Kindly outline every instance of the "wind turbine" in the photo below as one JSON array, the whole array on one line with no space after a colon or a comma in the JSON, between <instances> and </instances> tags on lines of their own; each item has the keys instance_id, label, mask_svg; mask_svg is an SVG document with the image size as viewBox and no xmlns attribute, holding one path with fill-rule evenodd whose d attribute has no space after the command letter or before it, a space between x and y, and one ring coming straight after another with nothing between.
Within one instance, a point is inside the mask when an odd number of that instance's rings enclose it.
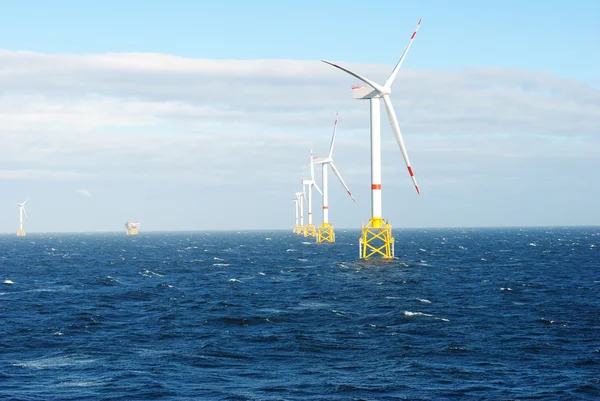
<instances>
[{"instance_id":1,"label":"wind turbine","mask_svg":"<svg viewBox=\"0 0 600 401\"><path fill-rule=\"evenodd\" d=\"M295 224L293 229L293 233L298 233L299 229L299 207L298 202L299 204L299 200L297 197L291 200L294 202L295 214Z\"/></svg>"},{"instance_id":2,"label":"wind turbine","mask_svg":"<svg viewBox=\"0 0 600 401\"><path fill-rule=\"evenodd\" d=\"M352 199L356 202L349 189L345 183L339 171L336 167L333 160L333 154L338 118L338 114L336 111L336 117L328 156L324 158L318 158L315 160L315 164L322 164L322 185L323 189L322 196L323 221L321 226L319 226L317 234L317 243L328 242L335 242L335 233L333 227L329 224L328 215L329 208L328 201L328 167L330 166L333 171L344 187Z\"/></svg>"},{"instance_id":3,"label":"wind turbine","mask_svg":"<svg viewBox=\"0 0 600 401\"><path fill-rule=\"evenodd\" d=\"M316 237L316 231L315 227L312 222L312 188L315 187L321 195L322 192L316 183L314 175L314 158L313 153L311 148L310 157L310 169L311 179L302 179L303 189L304 192L304 186L308 186L308 197L307 201L308 205L308 223L304 231L304 237Z\"/></svg>"},{"instance_id":4,"label":"wind turbine","mask_svg":"<svg viewBox=\"0 0 600 401\"><path fill-rule=\"evenodd\" d=\"M391 87L421 24L420 20L396 66L383 86L350 70L328 61L322 60L323 62L333 66L347 73L364 82L368 86L352 86L354 99L370 99L371 160L371 218L367 226L363 225L360 243L361 247L360 258L368 258L372 256L379 256L385 258L394 258L394 240L392 236L392 227L382 218L381 175L381 162L380 99L383 99L388 117L408 170L418 194L420 193L408 156L404 142L402 138L396 115L390 97Z\"/></svg>"},{"instance_id":5,"label":"wind turbine","mask_svg":"<svg viewBox=\"0 0 600 401\"><path fill-rule=\"evenodd\" d=\"M26 236L26 234L23 228L23 213L27 219L27 214L25 208L25 204L29 198L27 198L24 202L20 203L16 203L19 207L20 223L20 227L17 233L17 236Z\"/></svg>"},{"instance_id":6,"label":"wind turbine","mask_svg":"<svg viewBox=\"0 0 600 401\"><path fill-rule=\"evenodd\" d=\"M295 192L295 195L298 202L296 203L299 205L300 213L300 224L296 232L298 234L303 234L305 229L304 224L304 208L303 199L305 199L305 193L303 192Z\"/></svg>"}]
</instances>

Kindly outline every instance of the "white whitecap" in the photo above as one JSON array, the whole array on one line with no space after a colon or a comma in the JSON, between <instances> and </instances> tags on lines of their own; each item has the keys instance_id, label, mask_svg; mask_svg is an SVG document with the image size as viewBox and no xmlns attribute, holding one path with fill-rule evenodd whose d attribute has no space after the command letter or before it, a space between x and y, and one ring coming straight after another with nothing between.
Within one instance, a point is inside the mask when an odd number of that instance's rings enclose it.
<instances>
[{"instance_id":1,"label":"white whitecap","mask_svg":"<svg viewBox=\"0 0 600 401\"><path fill-rule=\"evenodd\" d=\"M5 280L4 280L3 284L10 285L14 284L15 283L11 280L7 280L9 279Z\"/></svg>"},{"instance_id":2,"label":"white whitecap","mask_svg":"<svg viewBox=\"0 0 600 401\"><path fill-rule=\"evenodd\" d=\"M431 317L434 315L424 313L422 312L418 312L404 311L404 315L407 316L424 316Z\"/></svg>"},{"instance_id":3,"label":"white whitecap","mask_svg":"<svg viewBox=\"0 0 600 401\"><path fill-rule=\"evenodd\" d=\"M429 314L421 312L417 312L405 311L404 314L406 316L419 316L432 317L437 320L440 320L448 323L449 319L437 317L431 314Z\"/></svg>"},{"instance_id":4,"label":"white whitecap","mask_svg":"<svg viewBox=\"0 0 600 401\"><path fill-rule=\"evenodd\" d=\"M76 387L87 387L96 386L102 384L102 382L100 381L86 381L68 380L70 381L65 381L60 383L61 386Z\"/></svg>"},{"instance_id":5,"label":"white whitecap","mask_svg":"<svg viewBox=\"0 0 600 401\"><path fill-rule=\"evenodd\" d=\"M50 369L76 365L83 364L92 363L96 360L86 358L82 358L64 357L60 356L58 357L42 358L29 361L19 362L13 364L13 366L36 369Z\"/></svg>"},{"instance_id":6,"label":"white whitecap","mask_svg":"<svg viewBox=\"0 0 600 401\"><path fill-rule=\"evenodd\" d=\"M233 278L228 281L232 282L240 282L240 280Z\"/></svg>"}]
</instances>

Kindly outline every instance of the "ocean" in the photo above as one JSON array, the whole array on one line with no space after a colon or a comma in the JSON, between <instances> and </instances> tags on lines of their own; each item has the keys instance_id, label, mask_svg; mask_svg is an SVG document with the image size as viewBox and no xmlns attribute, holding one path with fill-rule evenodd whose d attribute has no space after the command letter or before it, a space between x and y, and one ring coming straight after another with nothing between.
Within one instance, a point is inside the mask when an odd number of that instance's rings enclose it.
<instances>
[{"instance_id":1,"label":"ocean","mask_svg":"<svg viewBox=\"0 0 600 401\"><path fill-rule=\"evenodd\" d=\"M337 243L324 245L286 231L140 233L136 238L123 233L91 234L30 234L26 237L0 235L0 400L528 400L533 399L566 400L600 399L600 227L464 229L395 229L396 258L393 262L358 261L358 230L337 230Z\"/></svg>"}]
</instances>

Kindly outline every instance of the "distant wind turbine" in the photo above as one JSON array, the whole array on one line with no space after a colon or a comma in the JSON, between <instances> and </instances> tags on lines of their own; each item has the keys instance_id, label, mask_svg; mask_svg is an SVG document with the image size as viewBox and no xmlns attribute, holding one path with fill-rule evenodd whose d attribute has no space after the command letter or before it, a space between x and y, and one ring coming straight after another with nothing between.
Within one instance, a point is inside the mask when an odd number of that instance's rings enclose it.
<instances>
[{"instance_id":1,"label":"distant wind turbine","mask_svg":"<svg viewBox=\"0 0 600 401\"><path fill-rule=\"evenodd\" d=\"M295 192L296 200L297 198L300 212L300 224L296 232L298 234L303 234L305 229L304 224L304 205L303 200L305 200L305 193L303 192Z\"/></svg>"},{"instance_id":2,"label":"distant wind turbine","mask_svg":"<svg viewBox=\"0 0 600 401\"><path fill-rule=\"evenodd\" d=\"M305 184L308 188L308 200L307 198L308 206L308 223L304 231L304 237L316 237L316 230L313 224L312 219L312 190L314 186L322 195L322 192L316 183L314 173L314 156L311 148L310 155L310 169L311 179L302 179L303 191Z\"/></svg>"},{"instance_id":3,"label":"distant wind turbine","mask_svg":"<svg viewBox=\"0 0 600 401\"><path fill-rule=\"evenodd\" d=\"M298 206L299 201L297 198L293 198L292 201L294 203L295 215L295 222L293 230L293 233L297 233L299 229L299 204Z\"/></svg>"},{"instance_id":4,"label":"distant wind turbine","mask_svg":"<svg viewBox=\"0 0 600 401\"><path fill-rule=\"evenodd\" d=\"M319 226L317 234L317 243L328 242L335 242L335 233L333 227L329 224L328 183L328 167L330 167L344 187L351 198L356 202L349 189L345 183L339 171L335 165L333 159L333 152L335 141L337 124L338 122L338 114L337 112L328 156L324 158L318 158L315 160L315 164L322 164L322 185L323 189L322 196L323 221L321 226Z\"/></svg>"},{"instance_id":5,"label":"distant wind turbine","mask_svg":"<svg viewBox=\"0 0 600 401\"><path fill-rule=\"evenodd\" d=\"M20 223L20 227L17 233L17 236L26 236L26 234L23 228L23 214L25 214L25 217L28 218L27 215L25 207L25 203L28 201L29 197L23 202L21 203L16 203L19 207Z\"/></svg>"}]
</instances>

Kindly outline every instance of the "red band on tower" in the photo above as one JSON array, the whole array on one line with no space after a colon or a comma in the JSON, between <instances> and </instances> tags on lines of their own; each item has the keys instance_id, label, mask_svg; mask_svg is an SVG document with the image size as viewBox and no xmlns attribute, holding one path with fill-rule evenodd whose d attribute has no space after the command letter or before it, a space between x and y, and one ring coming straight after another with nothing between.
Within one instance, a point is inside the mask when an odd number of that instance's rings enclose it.
<instances>
[{"instance_id":1,"label":"red band on tower","mask_svg":"<svg viewBox=\"0 0 600 401\"><path fill-rule=\"evenodd\" d=\"M372 184L372 190L380 190L382 189L381 184Z\"/></svg>"}]
</instances>

